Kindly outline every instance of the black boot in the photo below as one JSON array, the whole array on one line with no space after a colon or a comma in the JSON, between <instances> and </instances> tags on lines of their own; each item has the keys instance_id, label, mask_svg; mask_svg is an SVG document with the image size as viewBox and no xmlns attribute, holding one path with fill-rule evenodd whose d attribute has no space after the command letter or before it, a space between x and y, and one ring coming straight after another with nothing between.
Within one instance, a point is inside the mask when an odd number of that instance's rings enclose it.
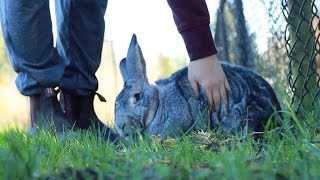
<instances>
[{"instance_id":1,"label":"black boot","mask_svg":"<svg viewBox=\"0 0 320 180\"><path fill-rule=\"evenodd\" d=\"M102 132L104 136L106 136L112 140L116 139L116 135L103 123L101 121L97 116L94 110L94 103L93 105L95 95L98 95L99 99L104 102L106 101L102 96L96 93L94 93L87 95L83 96L77 95L73 95L68 93L62 92L63 99L64 103L64 108L66 116L67 119L77 128L84 129L88 129L92 127Z\"/></svg>"},{"instance_id":2,"label":"black boot","mask_svg":"<svg viewBox=\"0 0 320 180\"><path fill-rule=\"evenodd\" d=\"M40 117L40 95L33 95L29 97L30 101L30 113L31 123L30 128L29 130L30 134L35 134L37 129L37 125L36 123Z\"/></svg>"},{"instance_id":3,"label":"black boot","mask_svg":"<svg viewBox=\"0 0 320 180\"><path fill-rule=\"evenodd\" d=\"M52 88L46 88L41 94L30 96L30 108L31 124L30 133L32 134L36 132L38 128L39 129L49 130L52 126L56 132L59 133L64 132L65 129L70 128L71 128L71 126L66 119L64 114L60 106L57 96L58 91L57 91Z\"/></svg>"}]
</instances>

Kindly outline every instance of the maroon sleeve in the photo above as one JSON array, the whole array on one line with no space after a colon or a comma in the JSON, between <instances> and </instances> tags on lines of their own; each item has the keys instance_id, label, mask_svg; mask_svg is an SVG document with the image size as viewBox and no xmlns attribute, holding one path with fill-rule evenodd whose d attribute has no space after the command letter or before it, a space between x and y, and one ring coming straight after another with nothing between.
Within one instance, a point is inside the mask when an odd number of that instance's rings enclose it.
<instances>
[{"instance_id":1,"label":"maroon sleeve","mask_svg":"<svg viewBox=\"0 0 320 180\"><path fill-rule=\"evenodd\" d=\"M183 38L191 61L194 60L212 55L217 53L217 51L213 39L209 25L210 21L210 18L207 6L205 0L167 0L169 5L172 9L174 20L178 30Z\"/></svg>"}]
</instances>

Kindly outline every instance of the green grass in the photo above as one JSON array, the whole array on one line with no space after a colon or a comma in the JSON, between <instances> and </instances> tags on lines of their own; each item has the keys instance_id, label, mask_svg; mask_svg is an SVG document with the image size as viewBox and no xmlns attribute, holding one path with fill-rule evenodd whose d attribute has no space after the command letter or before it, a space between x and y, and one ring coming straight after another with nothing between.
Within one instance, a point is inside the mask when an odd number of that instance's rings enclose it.
<instances>
[{"instance_id":1,"label":"green grass","mask_svg":"<svg viewBox=\"0 0 320 180\"><path fill-rule=\"evenodd\" d=\"M58 140L51 132L42 132L33 136L19 130L13 130L0 133L0 179L120 179L320 179L320 121L316 113L309 113L299 119L289 110L284 112L285 118L281 130L281 136L278 131L265 132L263 140L253 140L252 134L244 137L221 134L217 132L194 132L179 139L162 140L156 137L142 139L135 142L121 142L116 145L104 140L94 132L87 132L67 133L64 140Z\"/></svg>"}]
</instances>

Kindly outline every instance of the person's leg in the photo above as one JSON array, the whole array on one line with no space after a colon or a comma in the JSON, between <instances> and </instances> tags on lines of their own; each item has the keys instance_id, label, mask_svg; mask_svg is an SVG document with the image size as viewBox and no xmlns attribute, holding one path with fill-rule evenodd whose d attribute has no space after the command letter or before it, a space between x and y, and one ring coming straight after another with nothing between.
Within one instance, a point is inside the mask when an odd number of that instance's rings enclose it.
<instances>
[{"instance_id":1,"label":"person's leg","mask_svg":"<svg viewBox=\"0 0 320 180\"><path fill-rule=\"evenodd\" d=\"M52 28L49 7L49 0L27 0L29 1L21 0L1 0L0 2L1 14L0 14L2 29L7 48L10 61L14 69L18 75L16 81L17 88L22 94L28 96L41 93L42 89L46 87L53 87L58 85L64 70L65 64L58 54L55 48L53 48L53 41Z\"/></svg>"},{"instance_id":2,"label":"person's leg","mask_svg":"<svg viewBox=\"0 0 320 180\"><path fill-rule=\"evenodd\" d=\"M57 25L58 29L57 46L58 51L62 58L66 59L67 64L64 75L61 82L60 87L63 91L78 95L88 95L97 90L98 86L98 82L95 74L100 64L105 27L104 16L107 4L107 0L56 0Z\"/></svg>"},{"instance_id":3,"label":"person's leg","mask_svg":"<svg viewBox=\"0 0 320 180\"><path fill-rule=\"evenodd\" d=\"M32 125L33 126L37 116L41 113L45 113L41 116L48 116L52 117L54 110L42 112L43 109L57 109L56 99L52 96L46 96L45 91L58 85L64 71L65 64L58 54L55 48L53 48L53 41L52 28L48 0L13 0L0 0L0 15L1 25L5 42L7 47L9 59L14 69L18 75L16 79L16 85L18 89L23 95L30 96L30 110ZM45 112L51 112L49 114Z\"/></svg>"},{"instance_id":4,"label":"person's leg","mask_svg":"<svg viewBox=\"0 0 320 180\"><path fill-rule=\"evenodd\" d=\"M56 0L57 25L58 29L57 46L58 51L61 56L66 59L67 65L60 86L64 96L65 106L65 110L67 118L75 123L76 126L85 129L89 128L92 120L99 127L104 126L97 117L94 111L93 104L93 100L98 86L98 82L95 74L100 64L105 25L104 16L107 4L107 0Z\"/></svg>"}]
</instances>

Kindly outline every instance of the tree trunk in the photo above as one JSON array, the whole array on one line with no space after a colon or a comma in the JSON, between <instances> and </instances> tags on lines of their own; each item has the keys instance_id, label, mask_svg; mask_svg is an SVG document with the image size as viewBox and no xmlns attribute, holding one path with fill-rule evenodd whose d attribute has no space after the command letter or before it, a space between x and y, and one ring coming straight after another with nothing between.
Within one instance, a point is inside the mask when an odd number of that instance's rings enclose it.
<instances>
[{"instance_id":1,"label":"tree trunk","mask_svg":"<svg viewBox=\"0 0 320 180\"><path fill-rule=\"evenodd\" d=\"M220 5L217 11L216 31L215 34L215 42L217 47L218 53L218 58L221 60L225 61L230 62L229 54L229 50L227 36L226 20L225 19L224 12L225 0L220 0Z\"/></svg>"},{"instance_id":2,"label":"tree trunk","mask_svg":"<svg viewBox=\"0 0 320 180\"><path fill-rule=\"evenodd\" d=\"M236 44L236 49L235 51L237 63L241 65L252 69L254 68L254 61L252 49L251 44L246 25L246 21L244 16L242 0L235 0L233 3L232 13L234 18L236 33L236 40L235 38Z\"/></svg>"},{"instance_id":3,"label":"tree trunk","mask_svg":"<svg viewBox=\"0 0 320 180\"><path fill-rule=\"evenodd\" d=\"M314 54L313 50L314 43L313 36L310 32L310 22L308 21L312 19L312 5L310 1L287 0L287 5L289 12L287 15L287 19L289 36L289 48L287 45L290 61L289 68L290 70L289 75L291 88L294 94L293 101L292 101L297 107L301 107L306 111L312 110L313 106L316 101L316 94L318 89L316 81L316 74L313 72L312 67L314 65L312 55Z\"/></svg>"}]
</instances>

